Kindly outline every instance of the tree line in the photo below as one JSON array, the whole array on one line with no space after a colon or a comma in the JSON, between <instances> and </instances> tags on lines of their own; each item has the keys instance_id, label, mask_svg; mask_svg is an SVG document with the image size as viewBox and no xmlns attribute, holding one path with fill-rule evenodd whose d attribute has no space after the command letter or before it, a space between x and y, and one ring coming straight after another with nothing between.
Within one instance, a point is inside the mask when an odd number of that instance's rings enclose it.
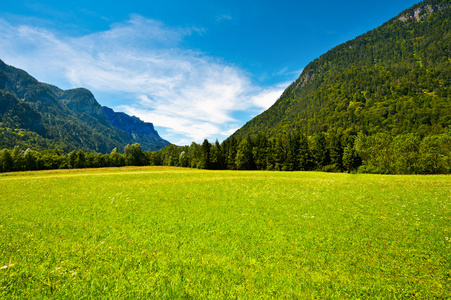
<instances>
[{"instance_id":1,"label":"tree line","mask_svg":"<svg viewBox=\"0 0 451 300\"><path fill-rule=\"evenodd\" d=\"M0 150L0 172L35 170L87 168L133 166L173 166L215 170L257 170L351 172L389 174L451 174L451 127L443 133L423 137L414 133L404 134L393 136L387 133L349 135L344 133L331 131L307 136L301 132L279 134L274 138L269 139L262 133L242 138L231 137L221 143L210 143L206 138L202 144L194 143L184 146L170 145L159 151L144 151L139 144L127 145L122 154L116 148L109 154L91 153L80 150L67 153L58 149L39 151L28 149L24 150L17 146L12 150L6 149Z\"/></svg>"}]
</instances>

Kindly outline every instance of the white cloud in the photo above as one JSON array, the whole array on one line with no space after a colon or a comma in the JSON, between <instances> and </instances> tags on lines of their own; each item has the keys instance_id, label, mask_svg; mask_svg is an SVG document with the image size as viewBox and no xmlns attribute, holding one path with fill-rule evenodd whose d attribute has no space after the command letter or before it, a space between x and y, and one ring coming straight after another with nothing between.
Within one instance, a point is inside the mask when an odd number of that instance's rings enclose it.
<instances>
[{"instance_id":1,"label":"white cloud","mask_svg":"<svg viewBox=\"0 0 451 300\"><path fill-rule=\"evenodd\" d=\"M288 69L288 67L285 67L283 68L277 72L273 74L276 75L283 75L287 73Z\"/></svg>"},{"instance_id":2,"label":"white cloud","mask_svg":"<svg viewBox=\"0 0 451 300\"><path fill-rule=\"evenodd\" d=\"M263 108L265 110L272 106L275 102L278 98L279 99L285 89L289 84L290 83L282 83L284 84L279 84L273 87L264 89L260 92L256 94L251 97L253 105L257 107Z\"/></svg>"},{"instance_id":3,"label":"white cloud","mask_svg":"<svg viewBox=\"0 0 451 300\"><path fill-rule=\"evenodd\" d=\"M135 99L115 108L164 128L170 134L178 135L180 141L190 140L201 141L205 138L223 138L237 129L236 124L243 124L248 120L236 120L233 116L236 111L261 111L271 106L278 98L286 85L264 88L252 84L248 74L236 67L197 51L181 48L181 43L186 36L193 34L202 34L204 30L193 28L169 28L160 22L144 18L138 15L132 15L129 21L112 25L109 30L79 37L69 37L46 29L28 26L15 27L0 19L0 59L11 65L24 69L41 80L67 88L82 86L95 92L126 94L128 99ZM101 99L101 105L109 105L106 99Z\"/></svg>"},{"instance_id":4,"label":"white cloud","mask_svg":"<svg viewBox=\"0 0 451 300\"><path fill-rule=\"evenodd\" d=\"M216 21L220 22L218 21L228 20L232 20L232 16L224 14L222 15L220 15L216 16Z\"/></svg>"}]
</instances>

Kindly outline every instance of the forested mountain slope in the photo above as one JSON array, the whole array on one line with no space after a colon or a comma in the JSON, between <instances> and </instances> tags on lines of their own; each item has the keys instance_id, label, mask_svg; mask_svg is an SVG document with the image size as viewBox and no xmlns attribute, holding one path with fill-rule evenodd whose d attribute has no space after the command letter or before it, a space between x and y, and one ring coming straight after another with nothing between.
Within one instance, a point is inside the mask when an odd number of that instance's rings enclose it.
<instances>
[{"instance_id":1,"label":"forested mountain slope","mask_svg":"<svg viewBox=\"0 0 451 300\"><path fill-rule=\"evenodd\" d=\"M9 99L10 108L0 115L1 120L0 131L1 138L0 143L0 148L10 148L17 145L34 149L44 149L57 148L68 151L77 150L91 151L105 153L109 152L116 147L124 148L127 140L123 134L110 125L103 114L103 122L91 111L81 112L66 104L74 100L71 96L78 91L64 91L58 88L38 81L24 71L7 65L0 60L0 90L4 90L0 100L3 107L5 99ZM23 116L40 115L34 118L36 122L23 127ZM17 114L13 113L19 106L29 113ZM101 107L90 93L92 97L91 101L96 103L102 114ZM87 99L80 99L81 103Z\"/></svg>"},{"instance_id":2,"label":"forested mountain slope","mask_svg":"<svg viewBox=\"0 0 451 300\"><path fill-rule=\"evenodd\" d=\"M11 149L17 146L39 150L58 148L68 152L76 150L104 153L109 153L115 148L122 150L128 144L136 143L132 133L125 132L110 123L101 106L89 90L82 88L63 90L55 86L39 82L24 71L5 64L0 59L0 148L7 148ZM156 144L152 147L143 136L140 141L144 143L143 150L157 150L167 145L166 141L160 138L163 144ZM143 122L145 126L154 125Z\"/></svg>"},{"instance_id":3,"label":"forested mountain slope","mask_svg":"<svg viewBox=\"0 0 451 300\"><path fill-rule=\"evenodd\" d=\"M339 45L306 66L299 78L289 86L275 104L267 110L247 123L233 135L237 138L264 132L268 137L274 137L279 133L299 130L308 135L333 129L347 134L388 132L393 135L414 132L423 135L442 133L446 127L451 125L451 21L451 0L431 0L422 2L396 16L381 26L346 43Z\"/></svg>"}]
</instances>

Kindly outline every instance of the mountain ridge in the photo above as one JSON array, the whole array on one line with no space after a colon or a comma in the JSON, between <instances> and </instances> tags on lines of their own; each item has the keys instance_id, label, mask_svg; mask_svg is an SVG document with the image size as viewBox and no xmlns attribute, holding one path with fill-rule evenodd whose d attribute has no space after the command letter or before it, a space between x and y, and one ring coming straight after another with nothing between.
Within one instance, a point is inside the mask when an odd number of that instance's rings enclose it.
<instances>
[{"instance_id":1,"label":"mountain ridge","mask_svg":"<svg viewBox=\"0 0 451 300\"><path fill-rule=\"evenodd\" d=\"M122 150L128 144L136 143L136 139L131 135L114 126L110 123L101 106L90 91L84 88L78 88L67 90L63 90L53 85L40 82L23 70L8 65L0 60L0 114L0 148L11 148L17 145L37 150L43 150L57 148L66 151L80 150L103 153L109 153L115 148ZM146 136L140 136L140 141L144 143L143 150L158 150L158 138L165 142L158 135L151 140L146 140Z\"/></svg>"},{"instance_id":2,"label":"mountain ridge","mask_svg":"<svg viewBox=\"0 0 451 300\"><path fill-rule=\"evenodd\" d=\"M310 135L331 130L340 130L350 134L360 132L372 134L383 131L390 132L395 135L414 131L424 135L443 132L446 127L451 125L450 89L451 59L449 55L451 47L450 22L450 1L423 1L404 11L378 27L333 48L308 64L297 80L292 83L269 109L252 119L231 136L242 137L262 132L269 137L274 137L277 133L300 130Z\"/></svg>"},{"instance_id":3,"label":"mountain ridge","mask_svg":"<svg viewBox=\"0 0 451 300\"><path fill-rule=\"evenodd\" d=\"M103 105L102 109L108 120L112 125L119 129L127 135L129 139L136 143L140 144L144 149L152 150L153 151L161 149L169 145L170 143L160 137L158 133L154 128L153 124L145 122L135 116L129 116L128 114L121 112L116 112L112 109Z\"/></svg>"}]
</instances>

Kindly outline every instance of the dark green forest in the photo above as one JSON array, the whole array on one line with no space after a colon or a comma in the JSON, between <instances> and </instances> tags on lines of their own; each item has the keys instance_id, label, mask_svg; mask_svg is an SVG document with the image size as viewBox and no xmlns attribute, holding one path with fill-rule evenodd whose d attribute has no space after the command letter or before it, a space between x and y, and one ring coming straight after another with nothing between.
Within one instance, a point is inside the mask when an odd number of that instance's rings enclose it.
<instances>
[{"instance_id":1,"label":"dark green forest","mask_svg":"<svg viewBox=\"0 0 451 300\"><path fill-rule=\"evenodd\" d=\"M331 130L342 130L345 134L356 135L361 132L368 135L387 133L393 137L400 134L417 133L421 137L443 133L447 127L451 125L451 25L450 21L451 9L450 0L424 1L405 11L376 29L334 48L305 67L300 77L287 88L277 102L265 112L251 120L235 133L234 137L244 137L262 132L269 137L275 137L282 132L291 132L300 131L310 135ZM416 10L419 18L414 18Z\"/></svg>"},{"instance_id":2,"label":"dark green forest","mask_svg":"<svg viewBox=\"0 0 451 300\"><path fill-rule=\"evenodd\" d=\"M201 145L194 142L190 145L181 147L172 144L159 151L143 151L139 144L127 145L122 155L116 148L109 154L86 153L81 150L67 153L57 149L38 152L30 149L23 150L17 145L13 150L3 149L0 153L0 172L32 170L86 168L155 165L160 166L173 166L217 170L265 170L288 171L313 171L392 174L451 174L451 127L444 132L422 138L417 134L403 134L393 137L385 132L372 135L359 134L354 136L339 132L318 133L309 137L300 133L279 134L275 138L269 139L261 133L253 137L238 138L232 137L222 142L211 143L206 139Z\"/></svg>"}]
</instances>

